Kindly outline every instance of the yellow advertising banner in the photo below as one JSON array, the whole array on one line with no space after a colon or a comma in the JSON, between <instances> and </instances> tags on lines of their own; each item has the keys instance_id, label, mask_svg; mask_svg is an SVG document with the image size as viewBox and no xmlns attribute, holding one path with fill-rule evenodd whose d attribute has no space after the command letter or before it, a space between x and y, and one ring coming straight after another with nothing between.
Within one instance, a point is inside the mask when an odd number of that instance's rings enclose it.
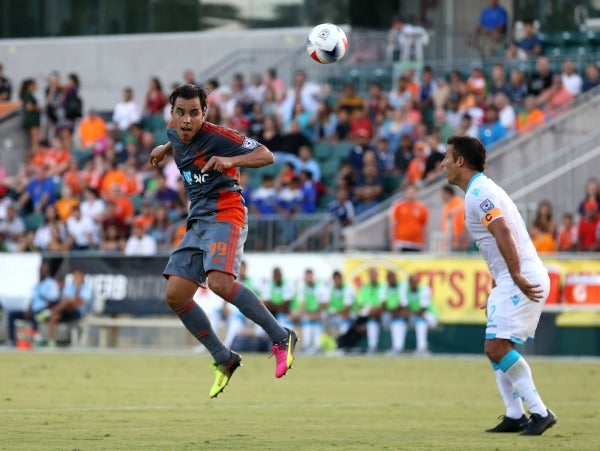
<instances>
[{"instance_id":1,"label":"yellow advertising banner","mask_svg":"<svg viewBox=\"0 0 600 451\"><path fill-rule=\"evenodd\" d=\"M395 271L401 280L406 281L409 274L418 273L421 277L421 281L431 286L433 299L441 323L485 324L486 320L484 307L491 288L491 276L484 261L478 256L466 256L462 258L427 258L417 255L406 256L374 255L350 256L345 259L345 275L348 281L358 285L367 281L367 269L374 266L379 270L380 280L385 281L385 273L389 270ZM582 276L590 276L600 278L600 261L593 260L579 261L549 259L544 261L549 270L553 284L553 288L548 305L561 302L566 289L575 293L581 290L581 283L577 289L570 287L569 281L583 280ZM596 306L600 308L600 299L586 299L582 302L596 302ZM574 303L582 300L582 294L576 300L570 299Z\"/></svg>"}]
</instances>

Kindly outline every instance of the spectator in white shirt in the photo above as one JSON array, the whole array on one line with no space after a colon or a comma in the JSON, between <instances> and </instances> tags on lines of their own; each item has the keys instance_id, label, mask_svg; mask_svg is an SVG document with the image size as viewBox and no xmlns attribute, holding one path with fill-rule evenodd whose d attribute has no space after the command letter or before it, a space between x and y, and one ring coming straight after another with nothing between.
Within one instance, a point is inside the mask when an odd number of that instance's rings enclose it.
<instances>
[{"instance_id":1,"label":"spectator in white shirt","mask_svg":"<svg viewBox=\"0 0 600 451\"><path fill-rule=\"evenodd\" d=\"M115 105L113 112L112 120L116 125L119 131L123 132L127 130L131 124L138 123L141 119L141 113L139 108L133 99L133 89L127 86L123 91L123 100Z\"/></svg>"},{"instance_id":2,"label":"spectator in white shirt","mask_svg":"<svg viewBox=\"0 0 600 451\"><path fill-rule=\"evenodd\" d=\"M566 59L563 64L563 71L561 75L563 87L574 96L578 95L582 92L583 80L581 76L575 72L575 66L573 60L569 59Z\"/></svg>"},{"instance_id":3,"label":"spectator in white shirt","mask_svg":"<svg viewBox=\"0 0 600 451\"><path fill-rule=\"evenodd\" d=\"M93 221L97 235L97 241L99 241L100 228L106 206L104 200L100 199L94 189L88 187L84 190L83 195L84 199L80 206L81 213L82 217L87 217Z\"/></svg>"},{"instance_id":4,"label":"spectator in white shirt","mask_svg":"<svg viewBox=\"0 0 600 451\"><path fill-rule=\"evenodd\" d=\"M132 226L132 234L127 240L124 253L129 256L150 256L156 254L157 247L156 240L146 232L143 222L135 220Z\"/></svg>"},{"instance_id":5,"label":"spectator in white shirt","mask_svg":"<svg viewBox=\"0 0 600 451\"><path fill-rule=\"evenodd\" d=\"M20 243L24 236L25 232L25 224L22 218L18 216L14 205L10 205L7 207L6 218L0 221L0 244L3 243L7 251L11 252L15 252L19 250Z\"/></svg>"},{"instance_id":6,"label":"spectator in white shirt","mask_svg":"<svg viewBox=\"0 0 600 451\"><path fill-rule=\"evenodd\" d=\"M66 221L67 230L68 234L72 237L74 250L86 250L94 247L98 244L95 237L96 231L93 220L88 217L82 216L80 208L78 206L73 208L71 216Z\"/></svg>"},{"instance_id":7,"label":"spectator in white shirt","mask_svg":"<svg viewBox=\"0 0 600 451\"><path fill-rule=\"evenodd\" d=\"M501 124L507 131L509 133L515 130L516 116L514 109L510 103L508 97L503 93L498 93L494 98L494 104L498 109L499 119Z\"/></svg>"}]
</instances>

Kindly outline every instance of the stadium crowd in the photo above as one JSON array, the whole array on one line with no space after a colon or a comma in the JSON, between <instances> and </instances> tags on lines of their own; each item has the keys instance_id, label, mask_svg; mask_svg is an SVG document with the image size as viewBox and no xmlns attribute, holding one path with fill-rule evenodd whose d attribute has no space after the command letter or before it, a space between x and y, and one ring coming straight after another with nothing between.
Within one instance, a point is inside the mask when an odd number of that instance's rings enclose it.
<instances>
[{"instance_id":1,"label":"stadium crowd","mask_svg":"<svg viewBox=\"0 0 600 451\"><path fill-rule=\"evenodd\" d=\"M441 166L446 139L453 134L477 136L492 153L499 142L514 134L527 133L543 125L556 110L569 105L576 96L600 84L598 68L590 63L583 75L577 73L573 60L565 59L560 72L552 72L550 58L537 54L535 41L530 46L536 69L528 77L518 68L496 63L488 75L479 64L466 74L456 69L446 76L425 66L419 74L408 68L387 92L379 82L372 82L363 96L349 83L336 93L330 84L308 80L305 71L297 70L289 85L271 68L263 74L234 74L231 85L222 85L215 78L200 84L210 92L207 120L236 130L265 144L276 154L276 174L252 170L240 174L249 211L258 218L280 215L288 220L301 213L328 213L343 226L352 223L354 217L401 189L412 193L403 202L417 201L419 187L443 178ZM111 112L103 113L84 107L78 74L70 73L64 82L55 70L49 74L42 99L37 98L38 88L35 78L23 79L18 95L23 107L23 125L30 139L30 149L22 149L26 163L18 174L8 174L0 165L0 249L7 252L90 250L131 255L149 255L175 247L184 233L187 205L174 159L155 169L147 162L150 149L166 141L165 127L171 115L167 92L158 78L152 76L140 101L132 88L126 86ZM566 213L559 228L552 216L552 203L542 202L530 231L540 251L600 249L598 180L587 183L585 198L580 211ZM395 204L390 213L395 219L399 236L390 236L390 248L420 250L428 239L405 225L411 220L422 233L427 223L427 205L421 206L421 218L403 218ZM453 249L468 249L470 243L461 236L460 199L447 189L451 200ZM0 101L12 100L12 84L0 67ZM186 70L182 82L199 84L191 70ZM407 229L413 236L403 236Z\"/></svg>"}]
</instances>

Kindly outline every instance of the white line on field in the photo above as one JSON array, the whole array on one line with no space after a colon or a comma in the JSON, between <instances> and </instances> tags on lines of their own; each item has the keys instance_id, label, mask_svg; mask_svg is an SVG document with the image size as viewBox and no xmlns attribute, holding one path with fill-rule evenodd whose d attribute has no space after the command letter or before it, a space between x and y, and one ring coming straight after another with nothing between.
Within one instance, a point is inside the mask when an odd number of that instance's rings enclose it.
<instances>
[{"instance_id":1,"label":"white line on field","mask_svg":"<svg viewBox=\"0 0 600 451\"><path fill-rule=\"evenodd\" d=\"M58 413L81 412L98 412L121 411L143 411L166 410L188 410L203 409L207 406L198 404L198 405L149 406L92 406L70 407L42 408L16 408L0 409L0 414L17 413ZM380 407L400 404L397 402L392 402L388 403L322 403L314 404L304 403L303 406L313 408L333 408L331 407L344 408ZM229 409L233 408L256 409L262 409L267 408L271 409L278 408L298 408L299 404L223 404L221 405L215 405L210 407L221 407Z\"/></svg>"}]
</instances>

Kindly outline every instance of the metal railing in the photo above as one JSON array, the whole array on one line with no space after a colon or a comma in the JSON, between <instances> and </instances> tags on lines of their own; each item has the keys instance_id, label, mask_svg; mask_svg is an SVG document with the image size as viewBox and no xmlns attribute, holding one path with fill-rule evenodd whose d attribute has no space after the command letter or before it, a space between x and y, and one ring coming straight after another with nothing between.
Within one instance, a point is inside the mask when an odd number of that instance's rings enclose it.
<instances>
[{"instance_id":1,"label":"metal railing","mask_svg":"<svg viewBox=\"0 0 600 451\"><path fill-rule=\"evenodd\" d=\"M266 215L250 214L248 218L249 231L245 247L245 251L278 251L282 252L303 251L335 251L341 249L341 227L326 213L317 213L315 214L299 214L288 216L280 214Z\"/></svg>"}]
</instances>

